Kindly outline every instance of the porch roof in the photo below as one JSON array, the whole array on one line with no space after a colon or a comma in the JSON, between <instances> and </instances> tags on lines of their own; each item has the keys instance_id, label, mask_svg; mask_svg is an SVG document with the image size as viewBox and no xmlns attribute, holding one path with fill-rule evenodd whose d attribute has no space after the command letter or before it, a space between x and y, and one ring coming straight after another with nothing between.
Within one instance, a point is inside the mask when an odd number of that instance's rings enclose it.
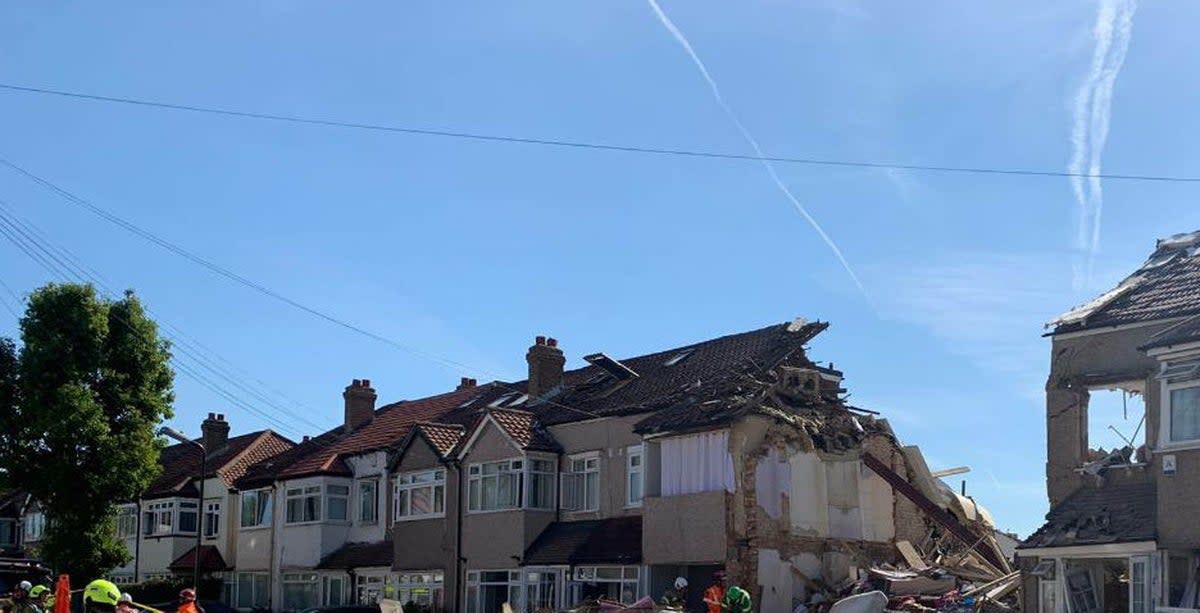
<instances>
[{"instance_id":1,"label":"porch roof","mask_svg":"<svg viewBox=\"0 0 1200 613\"><path fill-rule=\"evenodd\" d=\"M550 524L526 550L522 564L526 566L592 564L636 564L642 561L642 518L637 515L596 520L570 521L560 521Z\"/></svg>"},{"instance_id":2,"label":"porch roof","mask_svg":"<svg viewBox=\"0 0 1200 613\"><path fill-rule=\"evenodd\" d=\"M1156 541L1157 490L1153 483L1134 483L1130 484L1110 484L1099 487L1086 487L1076 492L1047 514L1047 522L1020 545L1019 550L1135 542Z\"/></svg>"}]
</instances>

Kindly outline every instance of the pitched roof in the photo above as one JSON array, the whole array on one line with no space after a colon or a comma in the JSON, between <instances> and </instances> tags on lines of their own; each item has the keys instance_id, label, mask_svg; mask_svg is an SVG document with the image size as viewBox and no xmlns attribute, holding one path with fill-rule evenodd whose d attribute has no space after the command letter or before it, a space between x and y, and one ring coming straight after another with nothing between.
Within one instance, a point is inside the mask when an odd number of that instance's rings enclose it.
<instances>
[{"instance_id":1,"label":"pitched roof","mask_svg":"<svg viewBox=\"0 0 1200 613\"><path fill-rule=\"evenodd\" d=\"M405 439L415 424L425 422L436 422L442 416L479 396L484 391L479 387L471 387L420 399L393 403L377 409L372 421L346 433L341 426L300 444L290 452L248 469L245 477L238 483L239 487L252 487L268 483L278 479L288 479L317 474L351 474L344 461L345 457L393 447Z\"/></svg>"},{"instance_id":2,"label":"pitched roof","mask_svg":"<svg viewBox=\"0 0 1200 613\"><path fill-rule=\"evenodd\" d=\"M16 489L0 492L0 516L7 517L19 517L24 510L24 507L29 497L28 493L23 490Z\"/></svg>"},{"instance_id":3,"label":"pitched roof","mask_svg":"<svg viewBox=\"0 0 1200 613\"><path fill-rule=\"evenodd\" d=\"M1193 316L1155 334L1139 349L1143 350L1165 347L1200 341L1200 316Z\"/></svg>"},{"instance_id":4,"label":"pitched roof","mask_svg":"<svg viewBox=\"0 0 1200 613\"><path fill-rule=\"evenodd\" d=\"M207 476L219 475L231 487L245 472L249 465L285 451L295 445L291 441L269 430L263 430L230 438L225 446L209 454L207 461ZM201 468L202 452L194 445L179 443L164 448L160 454L159 461L162 471L143 494L143 498L149 498L182 495L197 496L193 483Z\"/></svg>"},{"instance_id":5,"label":"pitched roof","mask_svg":"<svg viewBox=\"0 0 1200 613\"><path fill-rule=\"evenodd\" d=\"M548 451L553 452L560 451L561 447L545 429L540 426L534 414L527 411L504 409L489 409L487 413L521 449L535 451Z\"/></svg>"},{"instance_id":6,"label":"pitched roof","mask_svg":"<svg viewBox=\"0 0 1200 613\"><path fill-rule=\"evenodd\" d=\"M200 571L219 572L233 569L225 561L216 546L208 545L201 545L200 550ZM195 566L195 546L176 559L167 568L172 571L192 571Z\"/></svg>"},{"instance_id":7,"label":"pitched roof","mask_svg":"<svg viewBox=\"0 0 1200 613\"><path fill-rule=\"evenodd\" d=\"M427 422L415 424L413 431L414 435L418 435L425 439L436 452L440 458L445 459L451 456L454 450L464 438L465 428L462 424L450 424Z\"/></svg>"},{"instance_id":8,"label":"pitched roof","mask_svg":"<svg viewBox=\"0 0 1200 613\"><path fill-rule=\"evenodd\" d=\"M1089 329L1161 320L1200 314L1200 248L1200 231L1158 240L1154 251L1146 262L1112 289L1093 300L1062 315L1049 323L1047 327L1054 327L1053 334Z\"/></svg>"},{"instance_id":9,"label":"pitched roof","mask_svg":"<svg viewBox=\"0 0 1200 613\"><path fill-rule=\"evenodd\" d=\"M317 570L336 570L375 567L391 567L394 554L393 542L389 540L374 542L353 542L347 543L337 549L324 558L317 566Z\"/></svg>"},{"instance_id":10,"label":"pitched roof","mask_svg":"<svg viewBox=\"0 0 1200 613\"><path fill-rule=\"evenodd\" d=\"M1146 541L1156 540L1156 489L1154 484L1113 484L1097 487L1088 487L1077 491L1047 514L1047 522L1021 545L1020 549Z\"/></svg>"},{"instance_id":11,"label":"pitched roof","mask_svg":"<svg viewBox=\"0 0 1200 613\"><path fill-rule=\"evenodd\" d=\"M640 563L642 559L642 517L637 515L596 520L572 521L558 521L550 524L531 544L522 557L522 565L530 566L574 564L625 563Z\"/></svg>"}]
</instances>

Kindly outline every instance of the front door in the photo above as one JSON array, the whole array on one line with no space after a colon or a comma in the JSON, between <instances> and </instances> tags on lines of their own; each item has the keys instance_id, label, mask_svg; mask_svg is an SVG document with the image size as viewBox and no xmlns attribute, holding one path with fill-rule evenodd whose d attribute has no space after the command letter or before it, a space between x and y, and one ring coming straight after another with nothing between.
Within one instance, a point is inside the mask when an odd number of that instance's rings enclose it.
<instances>
[{"instance_id":1,"label":"front door","mask_svg":"<svg viewBox=\"0 0 1200 613\"><path fill-rule=\"evenodd\" d=\"M1151 560L1149 556L1134 556L1129 559L1129 600L1130 604L1129 613L1150 613L1150 566Z\"/></svg>"}]
</instances>

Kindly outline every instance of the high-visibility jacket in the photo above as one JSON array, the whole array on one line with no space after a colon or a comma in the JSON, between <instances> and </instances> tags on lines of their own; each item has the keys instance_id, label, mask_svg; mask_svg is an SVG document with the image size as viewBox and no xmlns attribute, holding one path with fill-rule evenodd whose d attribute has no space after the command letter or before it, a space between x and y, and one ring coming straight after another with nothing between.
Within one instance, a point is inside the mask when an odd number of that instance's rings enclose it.
<instances>
[{"instance_id":1,"label":"high-visibility jacket","mask_svg":"<svg viewBox=\"0 0 1200 613\"><path fill-rule=\"evenodd\" d=\"M725 595L725 589L720 584L714 584L706 589L703 596L707 609L709 613L721 613L721 604Z\"/></svg>"},{"instance_id":2,"label":"high-visibility jacket","mask_svg":"<svg viewBox=\"0 0 1200 613\"><path fill-rule=\"evenodd\" d=\"M722 602L722 608L731 613L753 613L751 599L749 593L743 589L737 586L731 586L727 591Z\"/></svg>"}]
</instances>

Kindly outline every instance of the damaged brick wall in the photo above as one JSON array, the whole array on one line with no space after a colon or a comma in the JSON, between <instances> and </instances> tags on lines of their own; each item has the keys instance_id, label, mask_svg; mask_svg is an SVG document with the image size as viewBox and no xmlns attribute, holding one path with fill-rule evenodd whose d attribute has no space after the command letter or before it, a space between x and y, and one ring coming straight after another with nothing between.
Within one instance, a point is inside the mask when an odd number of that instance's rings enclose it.
<instances>
[{"instance_id":1,"label":"damaged brick wall","mask_svg":"<svg viewBox=\"0 0 1200 613\"><path fill-rule=\"evenodd\" d=\"M919 546L927 535L930 526L928 518L911 500L893 491L893 512L896 541L906 540ZM890 465L893 471L905 479L909 480L909 470L906 462L892 439L876 435L864 441L864 450Z\"/></svg>"},{"instance_id":2,"label":"damaged brick wall","mask_svg":"<svg viewBox=\"0 0 1200 613\"><path fill-rule=\"evenodd\" d=\"M1083 335L1055 337L1051 346L1051 366L1046 385L1047 489L1051 507L1055 507L1083 484L1077 470L1088 458L1088 388L1133 381L1146 381L1157 369L1157 361L1147 356L1138 349L1154 334L1167 326L1162 324L1115 331L1098 331ZM1152 413L1154 404L1146 402L1147 411ZM1157 421L1149 414L1148 421Z\"/></svg>"}]
</instances>

